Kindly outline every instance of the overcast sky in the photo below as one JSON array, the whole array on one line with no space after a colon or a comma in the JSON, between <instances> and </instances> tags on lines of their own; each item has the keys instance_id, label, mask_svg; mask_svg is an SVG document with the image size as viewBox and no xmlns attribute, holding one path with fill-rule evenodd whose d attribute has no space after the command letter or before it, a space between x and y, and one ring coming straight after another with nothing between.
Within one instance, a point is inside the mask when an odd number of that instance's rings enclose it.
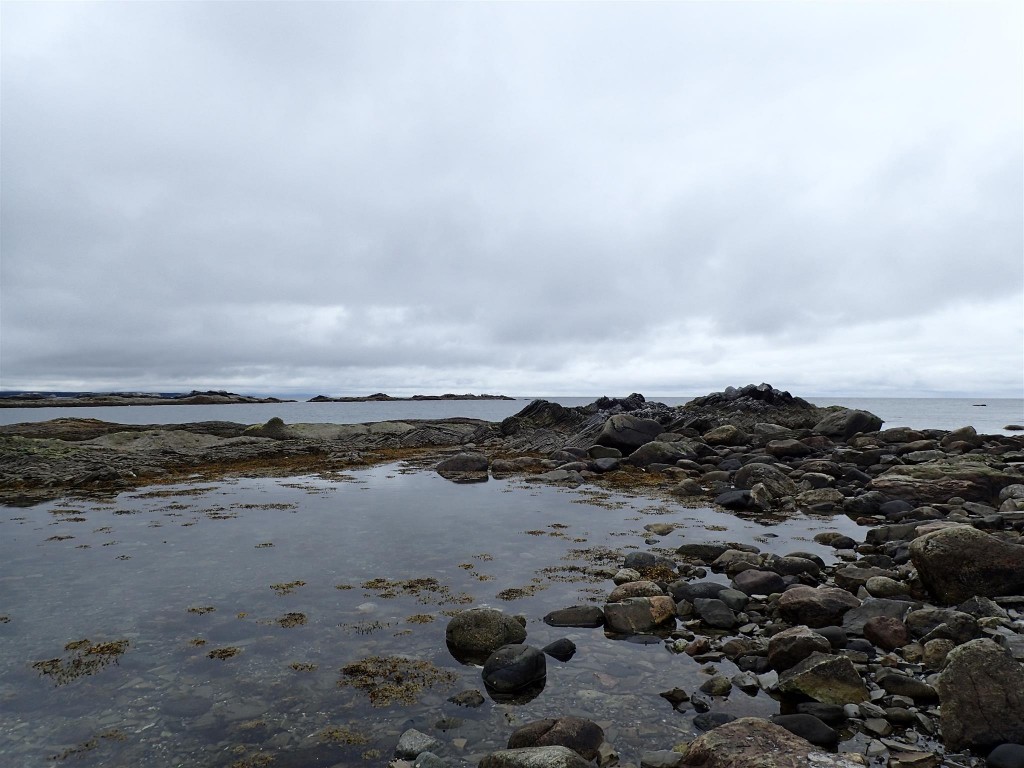
<instances>
[{"instance_id":1,"label":"overcast sky","mask_svg":"<svg viewBox=\"0 0 1024 768\"><path fill-rule=\"evenodd\" d=\"M1024 397L1024 15L1016 2L347 3L203 2L2 3L0 386L9 389L230 389L243 392L598 394L698 395L729 386L766 381L804 396L953 394Z\"/></svg>"}]
</instances>

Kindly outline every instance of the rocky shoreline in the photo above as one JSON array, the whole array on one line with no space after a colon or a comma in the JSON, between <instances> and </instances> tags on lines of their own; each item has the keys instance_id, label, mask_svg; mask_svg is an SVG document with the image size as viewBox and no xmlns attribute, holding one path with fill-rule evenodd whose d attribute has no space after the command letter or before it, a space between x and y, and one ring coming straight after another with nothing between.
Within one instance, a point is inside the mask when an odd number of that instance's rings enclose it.
<instances>
[{"instance_id":1,"label":"rocky shoreline","mask_svg":"<svg viewBox=\"0 0 1024 768\"><path fill-rule=\"evenodd\" d=\"M294 402L273 397L262 398L237 394L221 390L198 391L194 390L188 393L172 394L138 393L126 392L96 393L78 393L66 396L49 393L31 393L0 396L0 408L73 407L148 406L165 405L207 405L246 404L268 404Z\"/></svg>"},{"instance_id":2,"label":"rocky shoreline","mask_svg":"<svg viewBox=\"0 0 1024 768\"><path fill-rule=\"evenodd\" d=\"M334 397L319 395L311 398L306 402L341 402L345 403L360 402L402 402L488 400L514 401L516 398L507 395L485 394L453 394L449 393L441 395L415 395L407 397L392 396L385 393L377 393L367 396L348 396Z\"/></svg>"},{"instance_id":3,"label":"rocky shoreline","mask_svg":"<svg viewBox=\"0 0 1024 768\"><path fill-rule=\"evenodd\" d=\"M715 393L675 409L634 395L571 409L537 400L501 424L464 419L347 425L288 425L278 419L252 426L220 422L167 426L126 426L76 418L0 427L0 490L8 504L80 492L103 493L203 472L257 474L325 471L398 458L420 457L452 482L482 482L493 476L523 475L529 481L626 489L759 519L795 514L845 515L863 526L862 539L824 533L815 540L836 550L837 566L804 551L773 555L746 544L681 544L668 556L657 545L670 530L651 530L652 551L633 551L610 573L605 604L566 606L542 617L548 626L583 627L643 642L655 642L707 664L707 679L698 689L657 691L675 707L695 709L706 732L689 744L653 744L640 765L655 768L671 766L1024 766L1024 437L959 431L886 429L874 414L842 408L821 408L763 384ZM543 679L547 657L571 659L572 647L530 646L523 622L491 609L475 608L452 618L445 636L454 655L473 654L482 664L480 685L493 695L524 696ZM507 749L487 756L481 766L613 766L619 760L595 723L569 716L525 725L513 733ZM395 764L451 766L442 743L414 732L402 736ZM727 698L736 692L765 692L780 701L779 716L733 719ZM720 672L726 661L738 672Z\"/></svg>"}]
</instances>

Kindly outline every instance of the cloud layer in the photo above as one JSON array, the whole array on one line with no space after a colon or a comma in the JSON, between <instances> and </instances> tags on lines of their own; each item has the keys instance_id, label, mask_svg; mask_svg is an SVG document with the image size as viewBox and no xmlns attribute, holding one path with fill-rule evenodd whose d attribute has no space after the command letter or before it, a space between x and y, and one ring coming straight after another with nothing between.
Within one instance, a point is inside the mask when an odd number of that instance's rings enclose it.
<instances>
[{"instance_id":1,"label":"cloud layer","mask_svg":"<svg viewBox=\"0 0 1024 768\"><path fill-rule=\"evenodd\" d=\"M516 393L593 394L634 391L683 396L762 379L807 394L1024 394L1024 187L1021 12L1014 4L737 4L397 4L273 3L3 4L0 385L9 388L171 388L221 385L251 391L420 392L474 389Z\"/></svg>"}]
</instances>

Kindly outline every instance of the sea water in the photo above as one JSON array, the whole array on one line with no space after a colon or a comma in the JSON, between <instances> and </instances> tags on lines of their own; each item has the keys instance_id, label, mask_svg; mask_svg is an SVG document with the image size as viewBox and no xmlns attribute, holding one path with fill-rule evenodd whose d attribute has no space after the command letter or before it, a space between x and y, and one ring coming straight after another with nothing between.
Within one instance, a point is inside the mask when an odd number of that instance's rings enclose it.
<instances>
[{"instance_id":1,"label":"sea water","mask_svg":"<svg viewBox=\"0 0 1024 768\"><path fill-rule=\"evenodd\" d=\"M77 766L156 765L186 768L385 764L404 729L414 727L439 739L444 757L474 765L484 753L504 747L513 728L539 718L576 714L599 722L625 762L637 764L643 750L668 748L697 734L692 707L676 710L657 694L678 687L693 692L707 676L703 664L669 650L660 637L646 644L608 637L601 629L551 628L541 620L551 610L581 603L602 603L613 584L594 568L616 569L630 550L671 553L684 542L743 542L773 552L810 551L834 563L834 551L812 541L819 530L862 536L849 518L798 517L770 525L707 509L581 487L575 491L512 479L458 485L417 467L394 464L326 477L226 480L140 488L106 499L66 499L23 508L0 506L0 763L25 768L69 762ZM452 612L482 604L524 616L530 644L539 647L563 637L577 644L577 654L566 663L549 659L546 686L527 702L498 702L486 694L478 667L461 663L445 647L445 626ZM345 670L374 657L399 667L409 699L374 698ZM769 716L779 711L778 701L736 691L712 707L737 715ZM450 696L473 689L484 693L483 705L466 708L449 701ZM657 537L643 526L668 522L675 530ZM724 660L715 669L731 677L738 670Z\"/></svg>"},{"instance_id":2,"label":"sea water","mask_svg":"<svg viewBox=\"0 0 1024 768\"><path fill-rule=\"evenodd\" d=\"M0 409L0 424L41 421L59 418L91 418L126 424L163 424L205 421L229 421L246 424L261 424L276 416L288 423L365 423L375 421L464 417L497 422L520 411L534 398L523 397L512 400L464 400L319 403L302 402L262 404L129 406L107 407L53 407ZM931 428L950 430L969 425L984 434L1008 434L1004 427L1013 424L1024 424L1024 399L900 398L815 398L810 401L819 406L840 405L872 412L884 420L884 427L906 426L918 429ZM566 406L586 405L595 399L587 397L554 397L548 399ZM676 406L687 402L692 398L648 398Z\"/></svg>"}]
</instances>

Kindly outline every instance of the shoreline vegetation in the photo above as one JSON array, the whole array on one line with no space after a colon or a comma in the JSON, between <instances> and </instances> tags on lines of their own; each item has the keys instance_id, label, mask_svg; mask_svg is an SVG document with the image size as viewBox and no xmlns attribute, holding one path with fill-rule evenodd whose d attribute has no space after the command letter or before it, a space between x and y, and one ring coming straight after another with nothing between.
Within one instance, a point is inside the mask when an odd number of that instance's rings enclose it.
<instances>
[{"instance_id":1,"label":"shoreline vegetation","mask_svg":"<svg viewBox=\"0 0 1024 768\"><path fill-rule=\"evenodd\" d=\"M287 424L277 417L257 426L222 422L131 426L75 418L0 426L0 500L17 505L74 494L111 494L136 486L190 479L332 472L398 460L410 461L458 484L515 476L530 482L603 488L729 511L741 518L772 521L796 515L846 516L864 529L862 540L823 532L814 541L836 550L836 564L802 551L781 556L726 541L631 552L609 575L609 593L600 605L553 606L542 620L551 627L589 627L618 638L646 638L712 666L699 690L652 691L679 709L696 709L703 733L687 744L653 742L639 764L658 767L941 766L1024 766L1024 436L979 434L971 426L954 430L889 428L872 413L838 406L820 407L764 383L712 393L677 407L649 402L639 393L570 408L539 399L500 423L464 418L355 424ZM481 687L507 697L534 695L552 650L531 647L524 624L490 608L471 608L450 619L445 638L453 655L470 654L483 665ZM485 756L479 766L613 766L618 759L596 722L568 716L522 725L511 735L508 749ZM442 741L413 732L403 735L395 764L456 765ZM728 711L734 689L779 700L780 713L769 718L736 717Z\"/></svg>"},{"instance_id":2,"label":"shoreline vegetation","mask_svg":"<svg viewBox=\"0 0 1024 768\"><path fill-rule=\"evenodd\" d=\"M194 391L187 393L154 393L132 392L88 393L19 392L0 394L0 408L65 407L105 407L128 406L261 404L285 403L298 401L273 397L255 397L220 390ZM512 401L517 399L506 395L486 394L471 394L415 395L407 397L392 396L384 393L377 393L366 396L346 396L332 397L319 394L306 402L341 402L345 403L372 402L487 400L503 400Z\"/></svg>"}]
</instances>

